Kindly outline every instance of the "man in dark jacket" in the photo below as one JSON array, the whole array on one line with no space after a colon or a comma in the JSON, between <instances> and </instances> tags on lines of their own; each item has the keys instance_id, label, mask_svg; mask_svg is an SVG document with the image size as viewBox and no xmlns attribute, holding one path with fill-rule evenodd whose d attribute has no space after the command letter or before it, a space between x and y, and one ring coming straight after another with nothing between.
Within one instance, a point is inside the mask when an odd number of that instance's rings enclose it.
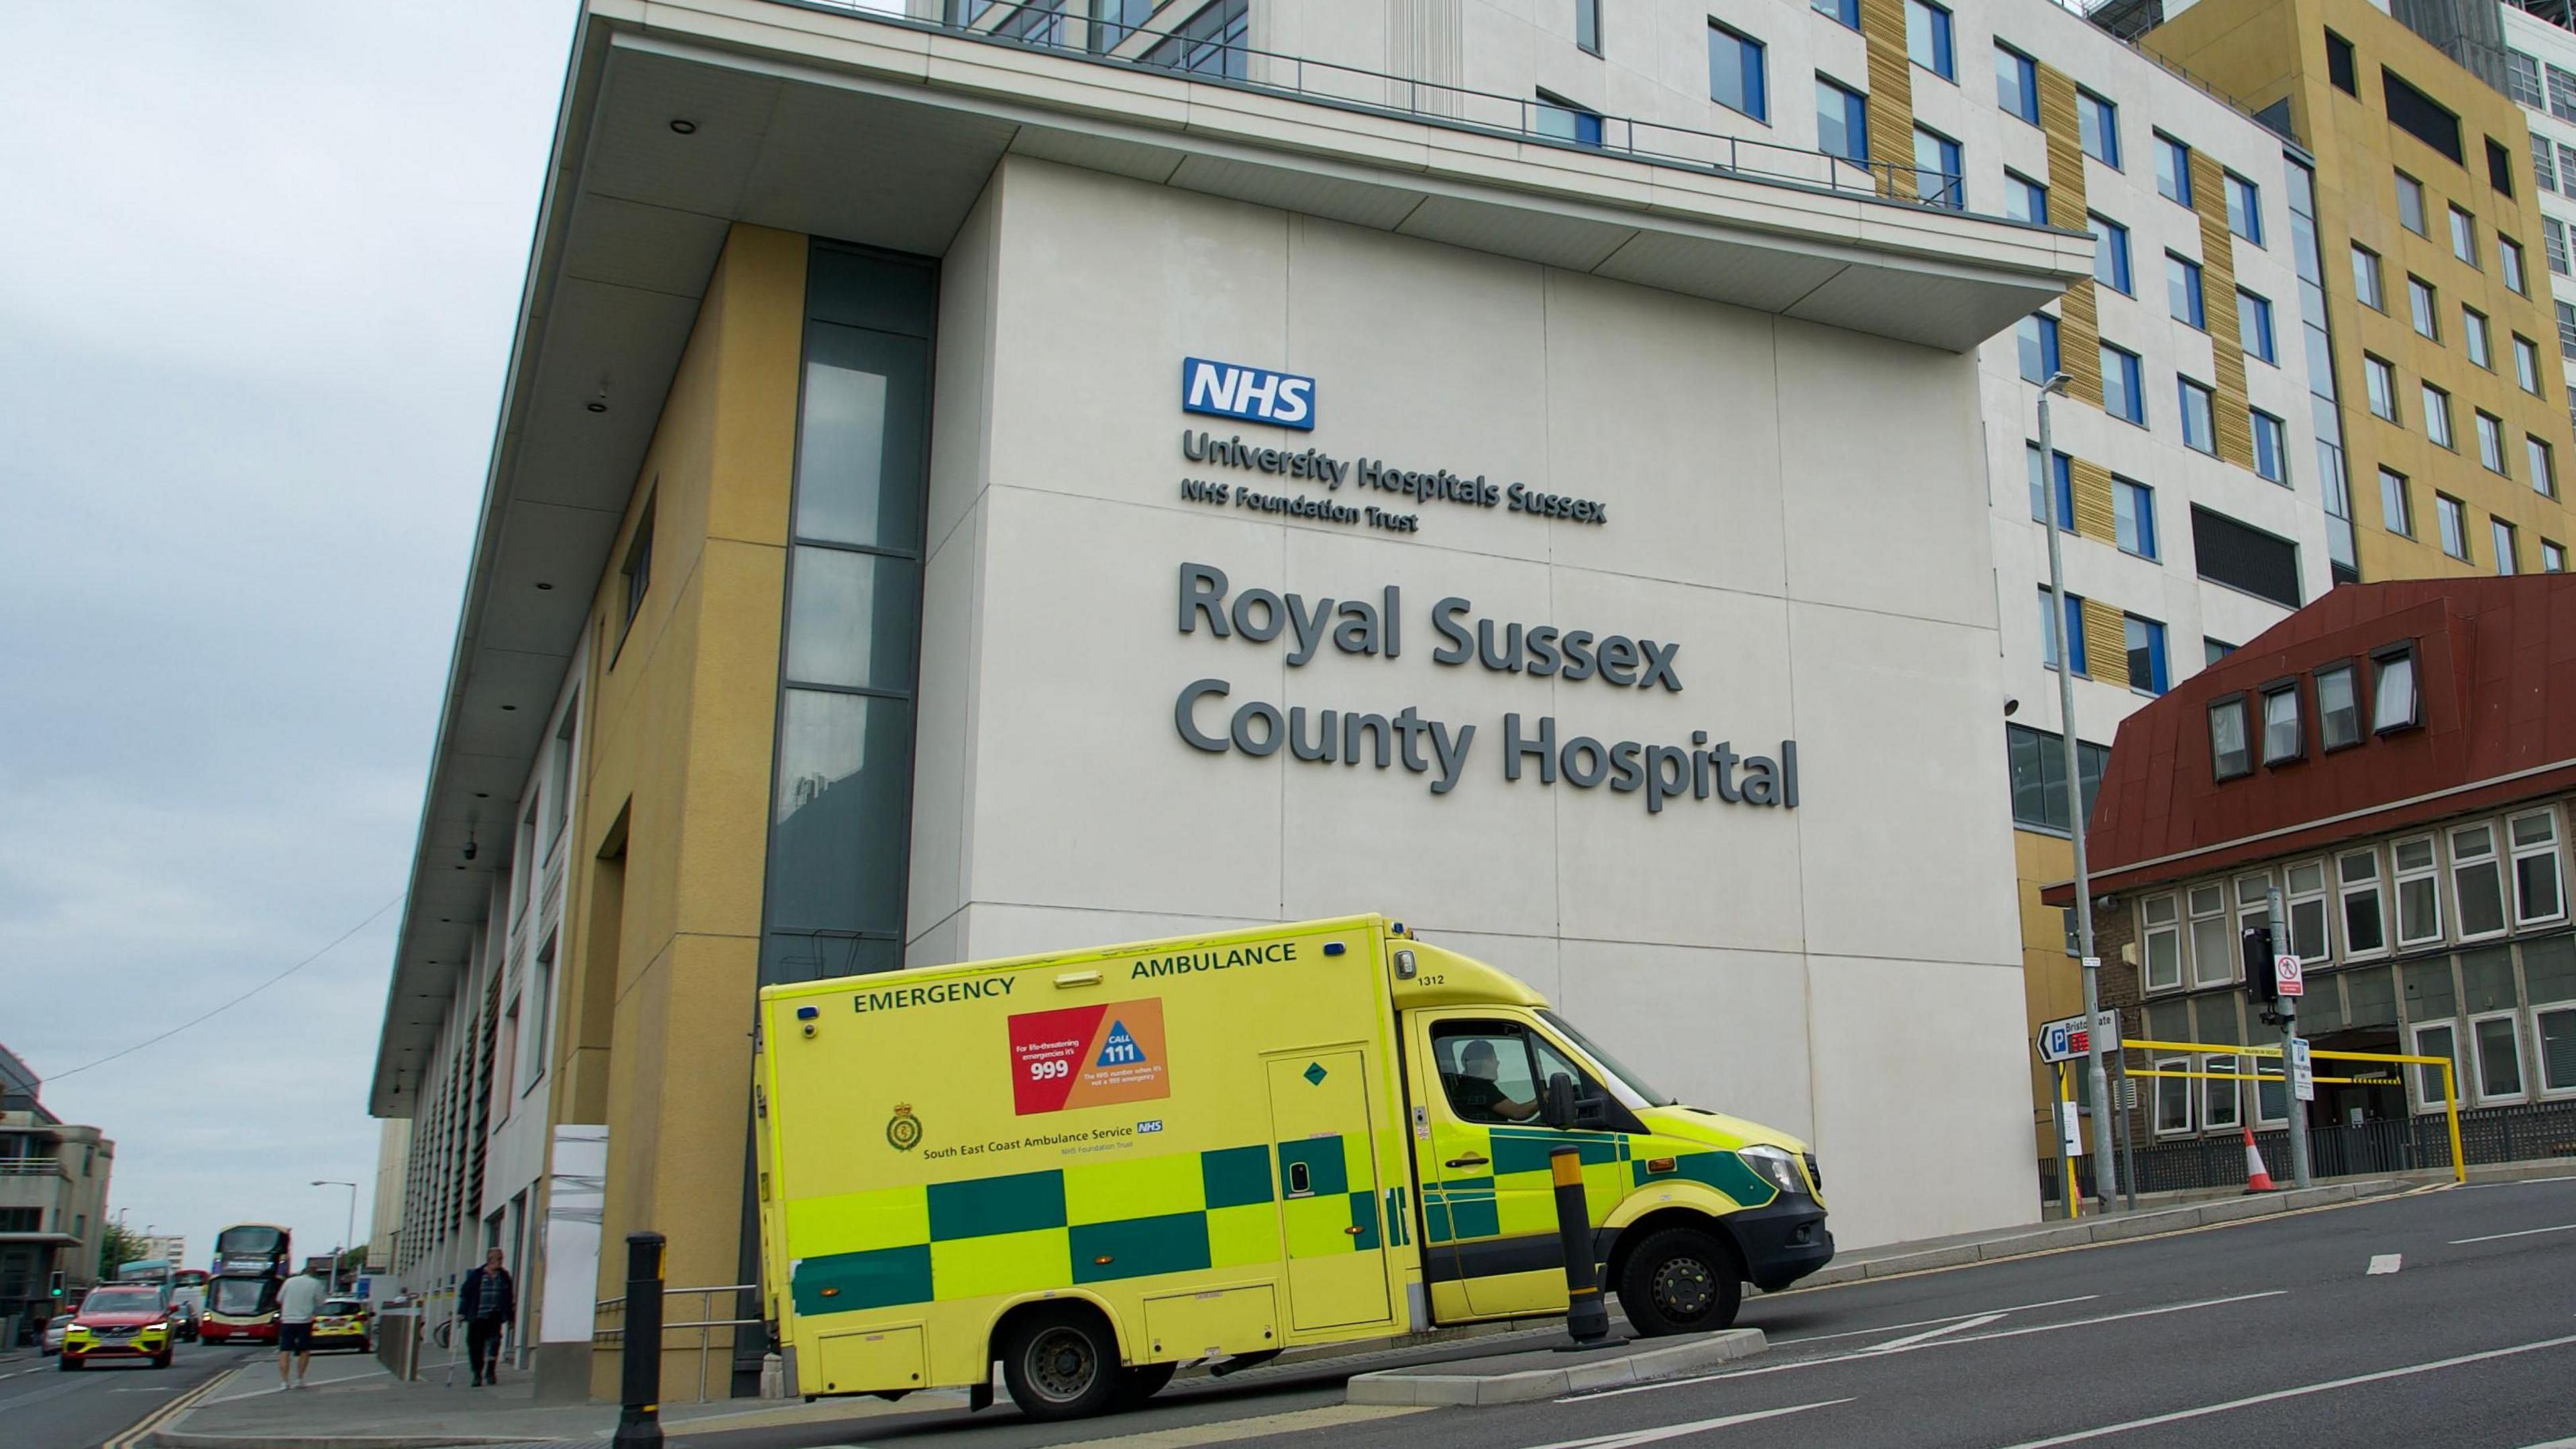
<instances>
[{"instance_id":1,"label":"man in dark jacket","mask_svg":"<svg viewBox=\"0 0 2576 1449\"><path fill-rule=\"evenodd\" d=\"M497 1382L497 1369L502 1331L515 1317L515 1284L503 1264L504 1253L498 1246L489 1249L483 1265L466 1273L458 1289L458 1313L466 1321L468 1332L467 1346L475 1387Z\"/></svg>"}]
</instances>

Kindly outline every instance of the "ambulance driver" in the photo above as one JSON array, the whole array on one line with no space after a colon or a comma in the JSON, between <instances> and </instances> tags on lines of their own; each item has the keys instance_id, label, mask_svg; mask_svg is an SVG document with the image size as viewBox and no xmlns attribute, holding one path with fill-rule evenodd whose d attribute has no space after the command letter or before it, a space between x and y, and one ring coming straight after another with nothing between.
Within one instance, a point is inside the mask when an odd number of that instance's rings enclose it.
<instances>
[{"instance_id":1,"label":"ambulance driver","mask_svg":"<svg viewBox=\"0 0 2576 1449\"><path fill-rule=\"evenodd\" d=\"M1493 1041L1482 1037L1469 1039L1460 1052L1460 1073L1449 1076L1445 1086L1453 1109L1463 1121L1476 1122L1526 1122L1539 1115L1538 1102L1522 1102L1510 1096L1499 1084L1499 1059Z\"/></svg>"}]
</instances>

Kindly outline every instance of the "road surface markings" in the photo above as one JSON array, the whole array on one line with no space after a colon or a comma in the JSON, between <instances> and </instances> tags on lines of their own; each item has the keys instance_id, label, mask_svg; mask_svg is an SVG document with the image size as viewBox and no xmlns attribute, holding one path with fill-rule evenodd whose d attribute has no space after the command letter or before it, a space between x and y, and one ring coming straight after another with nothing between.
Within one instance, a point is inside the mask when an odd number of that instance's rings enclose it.
<instances>
[{"instance_id":1,"label":"road surface markings","mask_svg":"<svg viewBox=\"0 0 2576 1449\"><path fill-rule=\"evenodd\" d=\"M1337 1404L1228 1421L1213 1422L1083 1441L1058 1447L1064 1449L1184 1449L1191 1446L1345 1425L1427 1411L1423 1407Z\"/></svg>"},{"instance_id":2,"label":"road surface markings","mask_svg":"<svg viewBox=\"0 0 2576 1449\"><path fill-rule=\"evenodd\" d=\"M1671 1425L1638 1429L1538 1446L1533 1449L1628 1449L1660 1441L1851 1402L1851 1397L1749 1412Z\"/></svg>"},{"instance_id":3,"label":"road surface markings","mask_svg":"<svg viewBox=\"0 0 2576 1449\"><path fill-rule=\"evenodd\" d=\"M2524 1446L2524 1449L2576 1449L2576 1438L2563 1438L2543 1443Z\"/></svg>"},{"instance_id":4,"label":"road surface markings","mask_svg":"<svg viewBox=\"0 0 2576 1449\"><path fill-rule=\"evenodd\" d=\"M2009 1449L2045 1449L2114 1435L2137 1429L2164 1425L2342 1388L2399 1378L2547 1349L2576 1344L2576 1334L2270 1392L2015 1445Z\"/></svg>"},{"instance_id":5,"label":"road surface markings","mask_svg":"<svg viewBox=\"0 0 2576 1449\"><path fill-rule=\"evenodd\" d=\"M240 1373L240 1368L216 1373L180 1397L161 1406L129 1429L106 1440L101 1449L135 1449L152 1442L158 1429L185 1414L207 1398L214 1389L228 1382Z\"/></svg>"},{"instance_id":6,"label":"road surface markings","mask_svg":"<svg viewBox=\"0 0 2576 1449\"><path fill-rule=\"evenodd\" d=\"M2005 1315L2001 1313L1991 1313L1968 1318L1956 1323L1930 1329L1883 1343L1872 1345L1857 1351L1864 1354L1881 1354L1898 1352L1949 1334L1982 1327L2001 1320Z\"/></svg>"},{"instance_id":7,"label":"road surface markings","mask_svg":"<svg viewBox=\"0 0 2576 1449\"><path fill-rule=\"evenodd\" d=\"M1979 1310L1955 1315L1796 1338L1773 1338L1768 1341L1774 1349L1809 1343L1822 1342L1930 1326L1978 1316ZM2074 1297L1983 1311L2002 1314L2094 1301L2100 1296L2088 1294Z\"/></svg>"},{"instance_id":8,"label":"road surface markings","mask_svg":"<svg viewBox=\"0 0 2576 1449\"><path fill-rule=\"evenodd\" d=\"M1835 1365L1886 1355L1989 1341L2255 1301L2285 1295L2288 1290L2269 1290L2255 1293L2179 1303L2061 1322L2004 1329L1958 1337L1933 1338L1893 1351L1863 1350L1734 1371L1664 1380L1560 1398L1559 1403L1670 1389L1715 1381Z\"/></svg>"},{"instance_id":9,"label":"road surface markings","mask_svg":"<svg viewBox=\"0 0 2576 1449\"><path fill-rule=\"evenodd\" d=\"M128 1393L151 1393L155 1394L176 1392L175 1388L168 1386L142 1386L111 1389L111 1393L123 1394Z\"/></svg>"},{"instance_id":10,"label":"road surface markings","mask_svg":"<svg viewBox=\"0 0 2576 1449\"><path fill-rule=\"evenodd\" d=\"M2567 1224L2452 1240L2449 1245L2457 1246L2569 1231L2576 1231L2576 1224Z\"/></svg>"},{"instance_id":11,"label":"road surface markings","mask_svg":"<svg viewBox=\"0 0 2576 1449\"><path fill-rule=\"evenodd\" d=\"M2366 1275L2394 1275L2402 1269L2402 1254L2380 1254L2371 1257L2366 1268Z\"/></svg>"}]
</instances>

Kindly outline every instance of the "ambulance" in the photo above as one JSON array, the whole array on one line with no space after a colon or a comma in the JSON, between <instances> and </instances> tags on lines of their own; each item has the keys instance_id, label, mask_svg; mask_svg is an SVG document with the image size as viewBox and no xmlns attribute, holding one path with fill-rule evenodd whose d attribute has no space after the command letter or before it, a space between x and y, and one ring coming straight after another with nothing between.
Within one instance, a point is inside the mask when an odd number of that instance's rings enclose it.
<instances>
[{"instance_id":1,"label":"ambulance","mask_svg":"<svg viewBox=\"0 0 2576 1449\"><path fill-rule=\"evenodd\" d=\"M1774 1291L1825 1265L1833 1250L1815 1157L1787 1134L1665 1097L1578 1031L1523 982L1372 915L763 988L756 1065L758 1180L766 1307L795 1389L807 1397L963 1388L977 1409L990 1404L993 1363L1024 1415L1065 1419L1141 1402L1187 1364L1230 1373L1294 1348L1564 1311L1568 1299L1551 1176L1552 1150L1578 1149L1596 1258L1634 1333L1672 1334L1728 1327L1746 1282Z\"/></svg>"}]
</instances>

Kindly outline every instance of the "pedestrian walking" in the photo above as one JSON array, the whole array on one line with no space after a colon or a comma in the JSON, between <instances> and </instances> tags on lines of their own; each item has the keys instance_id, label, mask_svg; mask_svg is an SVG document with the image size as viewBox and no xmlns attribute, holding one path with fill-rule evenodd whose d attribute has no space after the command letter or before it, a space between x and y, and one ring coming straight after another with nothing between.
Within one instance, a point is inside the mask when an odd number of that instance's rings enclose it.
<instances>
[{"instance_id":1,"label":"pedestrian walking","mask_svg":"<svg viewBox=\"0 0 2576 1449\"><path fill-rule=\"evenodd\" d=\"M280 1288L278 1300L278 1363L282 1390L306 1389L310 1362L312 1325L327 1290L317 1274L309 1272L288 1279Z\"/></svg>"},{"instance_id":2,"label":"pedestrian walking","mask_svg":"<svg viewBox=\"0 0 2576 1449\"><path fill-rule=\"evenodd\" d=\"M503 1264L504 1252L497 1246L488 1249L483 1265L466 1273L458 1292L459 1311L468 1325L468 1351L475 1386L495 1384L502 1332L515 1315L515 1284Z\"/></svg>"}]
</instances>

